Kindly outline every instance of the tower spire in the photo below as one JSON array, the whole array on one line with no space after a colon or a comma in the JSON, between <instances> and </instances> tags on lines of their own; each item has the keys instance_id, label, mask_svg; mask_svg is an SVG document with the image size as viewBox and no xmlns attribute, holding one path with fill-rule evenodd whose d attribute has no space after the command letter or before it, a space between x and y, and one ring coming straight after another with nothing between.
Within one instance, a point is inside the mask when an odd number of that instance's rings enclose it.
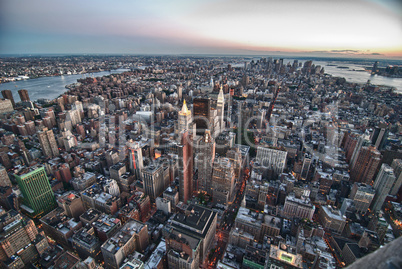
<instances>
[{"instance_id":1,"label":"tower spire","mask_svg":"<svg viewBox=\"0 0 402 269\"><path fill-rule=\"evenodd\" d=\"M189 111L186 104L186 102L184 99L182 109L181 111L183 114L187 114Z\"/></svg>"},{"instance_id":2,"label":"tower spire","mask_svg":"<svg viewBox=\"0 0 402 269\"><path fill-rule=\"evenodd\" d=\"M219 102L224 102L224 98L223 89L222 85L221 85L218 97L218 102L221 101Z\"/></svg>"}]
</instances>

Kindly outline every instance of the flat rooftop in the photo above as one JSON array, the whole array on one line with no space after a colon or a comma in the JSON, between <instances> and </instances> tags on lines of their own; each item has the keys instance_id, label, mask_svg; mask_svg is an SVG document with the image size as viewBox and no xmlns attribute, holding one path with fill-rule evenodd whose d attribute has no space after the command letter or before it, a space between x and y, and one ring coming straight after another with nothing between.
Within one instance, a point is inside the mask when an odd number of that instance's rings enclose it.
<instances>
[{"instance_id":1,"label":"flat rooftop","mask_svg":"<svg viewBox=\"0 0 402 269\"><path fill-rule=\"evenodd\" d=\"M195 205L190 205L187 209L188 214L176 214L172 221L172 226L179 229L184 229L189 231L195 233L205 236L211 225L214 218L215 218L216 214L215 212L207 208Z\"/></svg>"},{"instance_id":2,"label":"flat rooftop","mask_svg":"<svg viewBox=\"0 0 402 269\"><path fill-rule=\"evenodd\" d=\"M134 235L138 233L143 229L145 225L142 223L134 220L130 220L112 237L108 240L102 245L102 248L114 254L129 241Z\"/></svg>"}]
</instances>

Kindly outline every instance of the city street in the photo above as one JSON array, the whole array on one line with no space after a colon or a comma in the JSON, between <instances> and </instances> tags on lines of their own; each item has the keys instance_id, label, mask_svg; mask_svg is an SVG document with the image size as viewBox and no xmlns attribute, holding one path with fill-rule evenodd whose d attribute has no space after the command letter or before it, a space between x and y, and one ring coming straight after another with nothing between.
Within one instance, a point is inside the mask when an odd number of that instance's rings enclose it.
<instances>
[{"instance_id":1,"label":"city street","mask_svg":"<svg viewBox=\"0 0 402 269\"><path fill-rule=\"evenodd\" d=\"M208 268L216 268L216 265L220 259L221 260L227 245L229 241L229 234L234 225L236 215L243 199L244 195L244 191L246 183L249 178L250 174L247 169L247 173L243 175L243 180L239 188L236 193L233 203L229 205L227 209L224 213L222 217L222 223L221 227L217 228L217 239L218 237L217 245L211 259L208 260Z\"/></svg>"}]
</instances>

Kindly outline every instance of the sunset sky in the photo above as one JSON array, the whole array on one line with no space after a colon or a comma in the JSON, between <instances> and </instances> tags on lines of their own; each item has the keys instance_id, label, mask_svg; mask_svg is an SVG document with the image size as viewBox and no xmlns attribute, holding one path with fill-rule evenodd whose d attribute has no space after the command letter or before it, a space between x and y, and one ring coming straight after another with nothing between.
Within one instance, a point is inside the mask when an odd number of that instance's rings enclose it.
<instances>
[{"instance_id":1,"label":"sunset sky","mask_svg":"<svg viewBox=\"0 0 402 269\"><path fill-rule=\"evenodd\" d=\"M154 1L118 0L71 0L67 1L51 0L3 0L0 4L0 54L73 53L178 54L287 54L321 56L351 56L384 58L389 57L402 59L402 1L394 0L250 0L202 0L170 1L162 0Z\"/></svg>"}]
</instances>

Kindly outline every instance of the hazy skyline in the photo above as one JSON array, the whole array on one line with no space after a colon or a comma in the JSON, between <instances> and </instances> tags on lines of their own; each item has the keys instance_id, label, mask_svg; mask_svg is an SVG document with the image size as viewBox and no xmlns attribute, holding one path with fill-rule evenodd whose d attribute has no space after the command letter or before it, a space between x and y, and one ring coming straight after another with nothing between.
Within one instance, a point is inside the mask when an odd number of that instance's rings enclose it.
<instances>
[{"instance_id":1,"label":"hazy skyline","mask_svg":"<svg viewBox=\"0 0 402 269\"><path fill-rule=\"evenodd\" d=\"M402 59L402 4L397 0L341 0L337 1L323 0L298 1L294 0L258 0L242 1L238 0L200 1L137 1L124 0L118 1L95 0L77 1L39 0L35 1L21 0L5 0L0 3L0 54L81 53L165 54L284 54L323 56L352 56Z\"/></svg>"}]
</instances>

